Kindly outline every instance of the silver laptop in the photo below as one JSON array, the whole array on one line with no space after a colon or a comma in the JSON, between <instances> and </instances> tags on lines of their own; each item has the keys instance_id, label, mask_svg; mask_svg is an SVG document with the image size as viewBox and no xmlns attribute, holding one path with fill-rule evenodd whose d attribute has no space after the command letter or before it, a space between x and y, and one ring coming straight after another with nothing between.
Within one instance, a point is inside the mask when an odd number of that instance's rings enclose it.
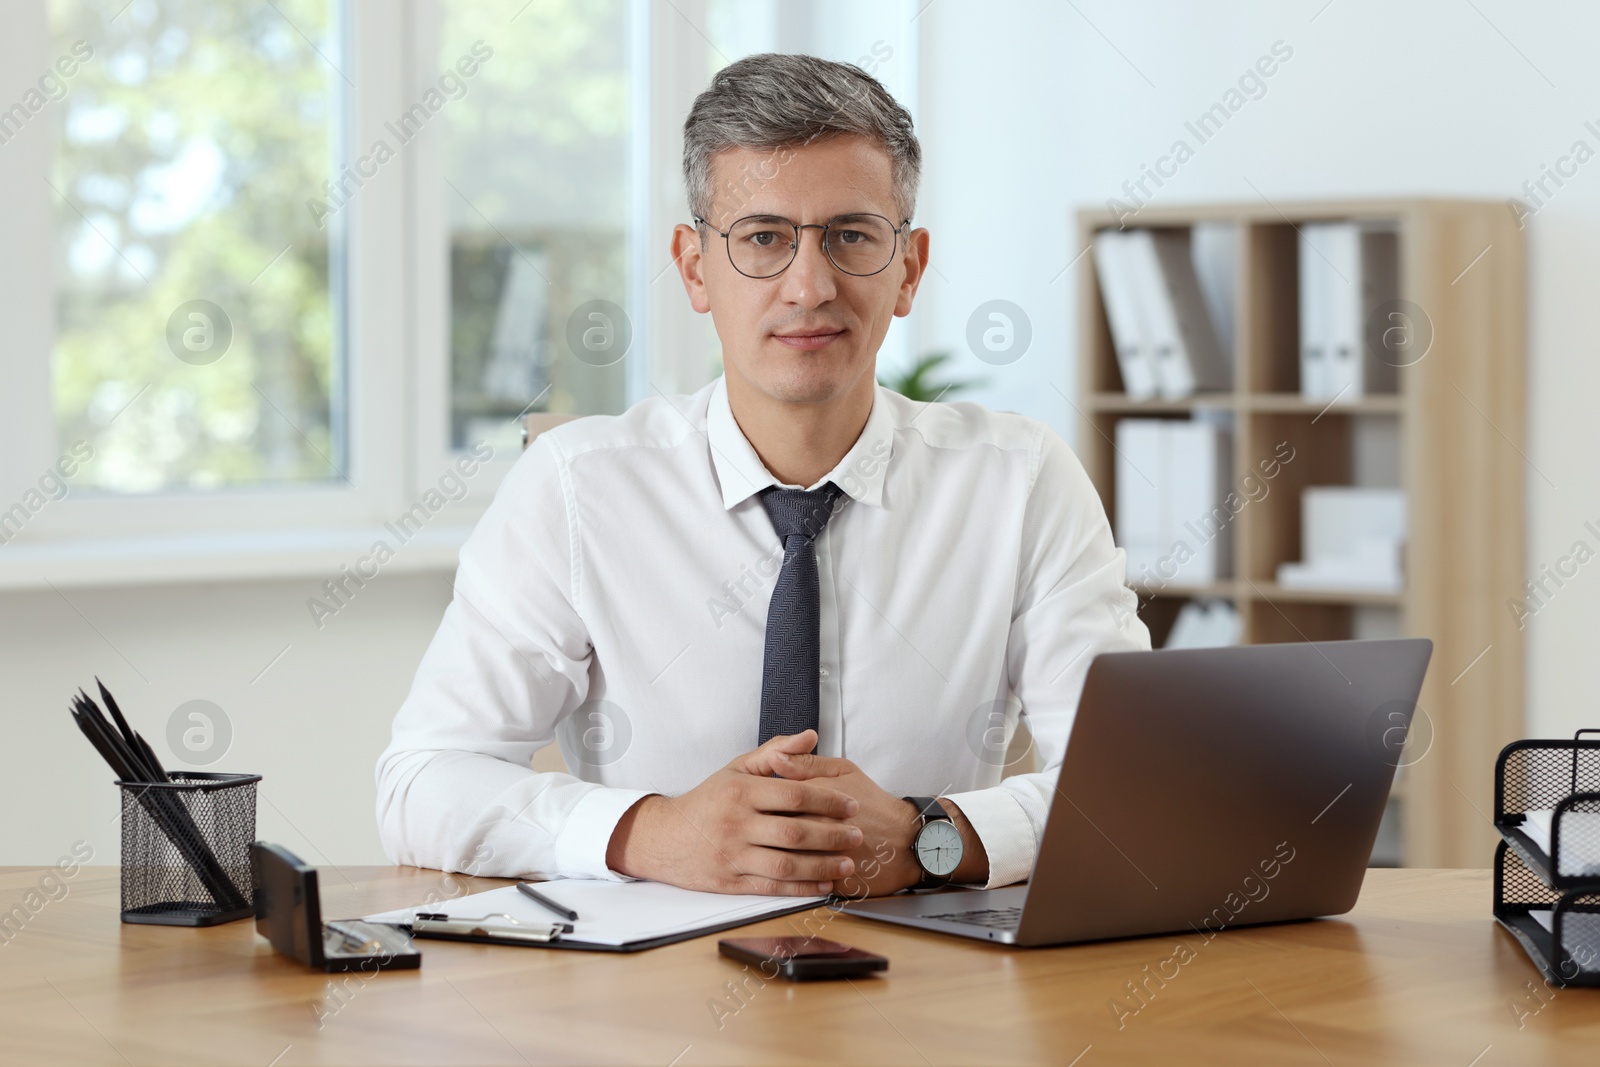
<instances>
[{"instance_id":1,"label":"silver laptop","mask_svg":"<svg viewBox=\"0 0 1600 1067\"><path fill-rule=\"evenodd\" d=\"M1426 639L1306 643L1101 654L1091 664L1029 883L990 891L955 888L854 901L844 907L850 914L978 939L1029 947L1191 930L1202 935L1239 926L1340 914L1355 905L1397 765L1420 757L1415 748L1402 752L1433 645Z\"/></svg>"}]
</instances>

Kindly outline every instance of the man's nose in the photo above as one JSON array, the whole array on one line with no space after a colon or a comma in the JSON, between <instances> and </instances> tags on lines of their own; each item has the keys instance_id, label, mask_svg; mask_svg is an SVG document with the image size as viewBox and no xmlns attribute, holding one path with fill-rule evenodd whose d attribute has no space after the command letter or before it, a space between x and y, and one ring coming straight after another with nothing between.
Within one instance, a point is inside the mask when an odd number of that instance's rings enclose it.
<instances>
[{"instance_id":1,"label":"man's nose","mask_svg":"<svg viewBox=\"0 0 1600 1067\"><path fill-rule=\"evenodd\" d=\"M837 294L835 268L823 248L823 230L807 228L800 230L795 258L783 275L782 295L785 302L805 307L817 307L833 299Z\"/></svg>"}]
</instances>

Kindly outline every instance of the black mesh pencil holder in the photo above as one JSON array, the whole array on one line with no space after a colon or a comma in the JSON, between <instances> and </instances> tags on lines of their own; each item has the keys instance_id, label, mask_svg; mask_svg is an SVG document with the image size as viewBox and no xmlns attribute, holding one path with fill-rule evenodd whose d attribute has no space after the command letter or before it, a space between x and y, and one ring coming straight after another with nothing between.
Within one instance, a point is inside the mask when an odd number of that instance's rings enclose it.
<instances>
[{"instance_id":1,"label":"black mesh pencil holder","mask_svg":"<svg viewBox=\"0 0 1600 1067\"><path fill-rule=\"evenodd\" d=\"M260 775L173 772L168 783L117 782L122 792L121 879L122 922L182 926L212 926L254 915L249 850L255 836L256 790Z\"/></svg>"},{"instance_id":2,"label":"black mesh pencil holder","mask_svg":"<svg viewBox=\"0 0 1600 1067\"><path fill-rule=\"evenodd\" d=\"M1600 740L1583 740L1581 735L1600 731L1580 730L1572 740L1528 740L1511 743L1500 753L1496 772L1495 824L1503 839L1496 852L1494 911L1496 919L1514 935L1548 980L1557 985L1600 985Z\"/></svg>"}]
</instances>

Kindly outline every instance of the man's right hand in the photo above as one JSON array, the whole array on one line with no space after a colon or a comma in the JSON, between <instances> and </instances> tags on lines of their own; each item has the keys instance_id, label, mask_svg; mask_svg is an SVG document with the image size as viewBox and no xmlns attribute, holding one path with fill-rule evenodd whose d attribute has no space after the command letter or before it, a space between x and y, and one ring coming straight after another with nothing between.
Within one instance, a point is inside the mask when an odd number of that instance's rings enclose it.
<instances>
[{"instance_id":1,"label":"man's right hand","mask_svg":"<svg viewBox=\"0 0 1600 1067\"><path fill-rule=\"evenodd\" d=\"M775 752L808 753L817 745L817 733L808 729L800 734L774 737L754 751L742 755L682 796L651 795L640 800L619 821L608 844L607 865L617 873L698 890L738 894L811 896L831 893L835 883L854 873L854 862L846 853L862 843L861 831L848 821L858 812L856 799L829 785L827 779L789 780L773 777Z\"/></svg>"}]
</instances>

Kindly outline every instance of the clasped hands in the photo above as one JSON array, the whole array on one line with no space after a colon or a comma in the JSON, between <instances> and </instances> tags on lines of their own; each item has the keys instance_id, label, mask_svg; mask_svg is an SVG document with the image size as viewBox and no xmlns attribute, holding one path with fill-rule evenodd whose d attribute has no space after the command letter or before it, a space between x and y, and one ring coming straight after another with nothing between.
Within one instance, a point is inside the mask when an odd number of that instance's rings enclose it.
<instances>
[{"instance_id":1,"label":"clasped hands","mask_svg":"<svg viewBox=\"0 0 1600 1067\"><path fill-rule=\"evenodd\" d=\"M727 893L808 896L832 893L855 898L893 893L919 882L922 873L910 847L921 820L912 805L882 789L849 760L809 754L818 741L814 729L795 734L778 736L733 761L681 796L650 795L637 802L619 821L608 844L607 863L614 872L694 889ZM958 817L965 845L971 829Z\"/></svg>"}]
</instances>

